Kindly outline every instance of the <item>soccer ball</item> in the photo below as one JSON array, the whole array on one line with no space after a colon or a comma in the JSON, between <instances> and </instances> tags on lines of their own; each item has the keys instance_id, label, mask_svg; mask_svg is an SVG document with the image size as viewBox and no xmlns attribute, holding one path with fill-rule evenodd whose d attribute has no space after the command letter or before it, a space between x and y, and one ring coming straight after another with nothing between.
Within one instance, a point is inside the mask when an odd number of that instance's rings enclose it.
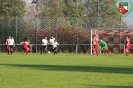
<instances>
[{"instance_id":1,"label":"soccer ball","mask_svg":"<svg viewBox=\"0 0 133 88\"><path fill-rule=\"evenodd\" d=\"M50 51L47 52L50 54Z\"/></svg>"}]
</instances>

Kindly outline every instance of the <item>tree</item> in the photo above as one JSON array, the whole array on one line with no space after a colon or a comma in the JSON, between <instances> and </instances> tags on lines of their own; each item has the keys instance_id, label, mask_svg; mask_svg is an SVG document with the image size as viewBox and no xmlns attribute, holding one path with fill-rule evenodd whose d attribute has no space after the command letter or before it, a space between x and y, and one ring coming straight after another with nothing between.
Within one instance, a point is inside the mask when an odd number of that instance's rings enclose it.
<instances>
[{"instance_id":1,"label":"tree","mask_svg":"<svg viewBox=\"0 0 133 88\"><path fill-rule=\"evenodd\" d=\"M25 11L25 4L26 6L25 2L24 2L21 0L1 0L0 5L0 15L13 16L23 16Z\"/></svg>"},{"instance_id":2,"label":"tree","mask_svg":"<svg viewBox=\"0 0 133 88\"><path fill-rule=\"evenodd\" d=\"M13 26L16 24L11 24L16 22L17 21L13 19L16 19L16 15L17 17L21 17L21 19L24 15L25 11L25 2L21 0L1 0L0 3L0 22L1 28L0 29L0 33L1 37L0 35L1 41L3 43L5 43L6 38L12 33L10 32L14 32L14 31L16 27L17 26Z\"/></svg>"},{"instance_id":3,"label":"tree","mask_svg":"<svg viewBox=\"0 0 133 88\"><path fill-rule=\"evenodd\" d=\"M64 0L66 6L65 7L64 12L65 16L70 17L83 17L85 14L85 8L84 4L82 0Z\"/></svg>"},{"instance_id":4,"label":"tree","mask_svg":"<svg viewBox=\"0 0 133 88\"><path fill-rule=\"evenodd\" d=\"M92 26L89 28L99 28L97 27L102 28L120 28L121 26L121 22L123 23L122 19L121 18L114 10L114 6L115 0L110 0L112 1L106 0L85 0L85 5L87 9L86 14L86 16L88 20L88 25ZM126 26L127 28L126 24L123 24L124 28ZM94 18L89 18L92 17Z\"/></svg>"},{"instance_id":5,"label":"tree","mask_svg":"<svg viewBox=\"0 0 133 88\"><path fill-rule=\"evenodd\" d=\"M39 1L37 6L40 17L63 17L64 16L63 12L65 5L63 1L61 0L41 0Z\"/></svg>"}]
</instances>

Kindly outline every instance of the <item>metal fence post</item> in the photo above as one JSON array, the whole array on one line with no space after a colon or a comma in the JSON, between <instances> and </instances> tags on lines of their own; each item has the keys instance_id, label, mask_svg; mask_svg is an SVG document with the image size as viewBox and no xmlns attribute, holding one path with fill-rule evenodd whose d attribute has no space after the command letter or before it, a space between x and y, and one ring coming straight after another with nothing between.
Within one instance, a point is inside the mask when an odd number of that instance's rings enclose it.
<instances>
[{"instance_id":1,"label":"metal fence post","mask_svg":"<svg viewBox=\"0 0 133 88\"><path fill-rule=\"evenodd\" d=\"M76 38L77 36L76 41L76 55L78 52L78 20L79 12L77 15L77 23L76 27L77 25L76 29L77 27L76 34ZM76 1L77 5L77 12L78 10L78 0Z\"/></svg>"},{"instance_id":2,"label":"metal fence post","mask_svg":"<svg viewBox=\"0 0 133 88\"><path fill-rule=\"evenodd\" d=\"M16 38L15 42L17 45L17 33L18 29L17 31L18 22L17 24L18 20L16 15L16 26L15 24L16 30Z\"/></svg>"},{"instance_id":3,"label":"metal fence post","mask_svg":"<svg viewBox=\"0 0 133 88\"><path fill-rule=\"evenodd\" d=\"M90 40L91 48L91 52L90 50L92 56L92 28L91 30L91 42Z\"/></svg>"},{"instance_id":4,"label":"metal fence post","mask_svg":"<svg viewBox=\"0 0 133 88\"><path fill-rule=\"evenodd\" d=\"M16 36L15 40L15 44L17 44L17 41L18 37L17 39L18 27L18 19L16 15L15 17L15 23L16 33L15 38ZM15 52L17 49L17 47L15 47Z\"/></svg>"},{"instance_id":5,"label":"metal fence post","mask_svg":"<svg viewBox=\"0 0 133 88\"><path fill-rule=\"evenodd\" d=\"M38 18L36 18L36 54L37 52L37 40L38 36L37 38L38 28Z\"/></svg>"},{"instance_id":6,"label":"metal fence post","mask_svg":"<svg viewBox=\"0 0 133 88\"><path fill-rule=\"evenodd\" d=\"M57 19L56 30L56 41L57 39L58 32L59 24L58 26L59 17L57 15Z\"/></svg>"},{"instance_id":7,"label":"metal fence post","mask_svg":"<svg viewBox=\"0 0 133 88\"><path fill-rule=\"evenodd\" d=\"M78 52L78 16L77 18L77 23L76 36L76 55Z\"/></svg>"}]
</instances>

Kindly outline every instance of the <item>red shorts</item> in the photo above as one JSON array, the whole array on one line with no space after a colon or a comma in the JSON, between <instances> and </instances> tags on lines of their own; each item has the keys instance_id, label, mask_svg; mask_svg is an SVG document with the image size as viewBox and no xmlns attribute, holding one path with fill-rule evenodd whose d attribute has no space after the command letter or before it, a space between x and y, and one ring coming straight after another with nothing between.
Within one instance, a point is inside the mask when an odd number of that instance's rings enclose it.
<instances>
[{"instance_id":1,"label":"red shorts","mask_svg":"<svg viewBox=\"0 0 133 88\"><path fill-rule=\"evenodd\" d=\"M94 45L93 49L98 50L98 45Z\"/></svg>"},{"instance_id":2,"label":"red shorts","mask_svg":"<svg viewBox=\"0 0 133 88\"><path fill-rule=\"evenodd\" d=\"M9 49L9 47L10 46L6 45L6 49Z\"/></svg>"},{"instance_id":3,"label":"red shorts","mask_svg":"<svg viewBox=\"0 0 133 88\"><path fill-rule=\"evenodd\" d=\"M29 48L27 47L23 47L24 50L27 50Z\"/></svg>"},{"instance_id":4,"label":"red shorts","mask_svg":"<svg viewBox=\"0 0 133 88\"><path fill-rule=\"evenodd\" d=\"M130 46L126 46L126 48L124 49L129 50L130 48Z\"/></svg>"}]
</instances>

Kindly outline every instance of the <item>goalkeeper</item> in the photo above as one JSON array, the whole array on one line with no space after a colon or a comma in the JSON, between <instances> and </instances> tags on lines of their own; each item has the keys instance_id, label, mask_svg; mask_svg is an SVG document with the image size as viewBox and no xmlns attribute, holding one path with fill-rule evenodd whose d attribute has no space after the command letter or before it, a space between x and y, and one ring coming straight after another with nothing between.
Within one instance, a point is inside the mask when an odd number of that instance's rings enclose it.
<instances>
[{"instance_id":1,"label":"goalkeeper","mask_svg":"<svg viewBox=\"0 0 133 88\"><path fill-rule=\"evenodd\" d=\"M107 43L105 41L101 40L99 44L99 48L100 48L102 54L109 52L108 51Z\"/></svg>"}]
</instances>

